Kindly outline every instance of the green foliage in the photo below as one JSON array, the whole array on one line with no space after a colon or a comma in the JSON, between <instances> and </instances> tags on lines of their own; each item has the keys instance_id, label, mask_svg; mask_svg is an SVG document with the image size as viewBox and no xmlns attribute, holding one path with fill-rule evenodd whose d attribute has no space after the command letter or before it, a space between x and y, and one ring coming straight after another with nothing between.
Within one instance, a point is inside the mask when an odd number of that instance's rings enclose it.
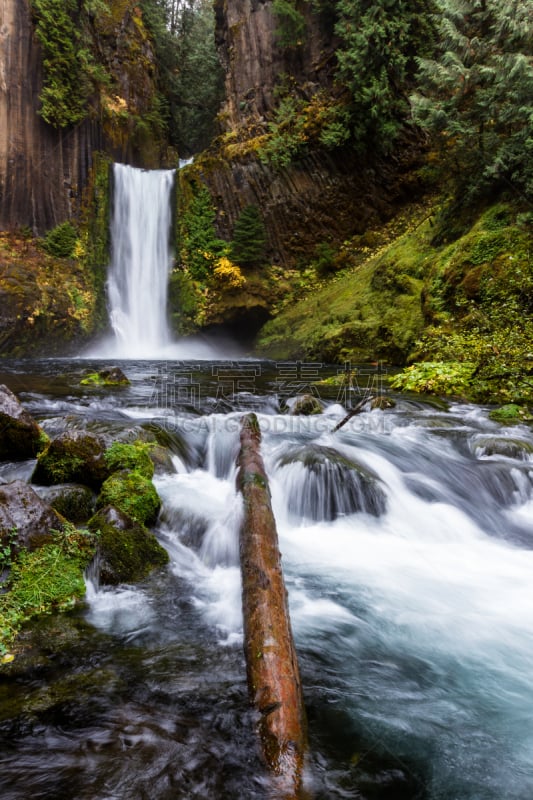
<instances>
[{"instance_id":1,"label":"green foliage","mask_svg":"<svg viewBox=\"0 0 533 800\"><path fill-rule=\"evenodd\" d=\"M46 233L44 240L44 248L49 254L58 257L72 257L78 238L78 234L76 229L69 221L65 221Z\"/></svg>"},{"instance_id":2,"label":"green foliage","mask_svg":"<svg viewBox=\"0 0 533 800\"><path fill-rule=\"evenodd\" d=\"M335 259L337 253L335 247L330 243L326 242L322 242L315 246L315 257L311 263L319 277L323 277L336 271L337 267Z\"/></svg>"},{"instance_id":3,"label":"green foliage","mask_svg":"<svg viewBox=\"0 0 533 800\"><path fill-rule=\"evenodd\" d=\"M407 367L404 371L391 380L390 386L395 389L440 395L451 395L464 396L469 390L474 369L474 364L470 362L420 362Z\"/></svg>"},{"instance_id":4,"label":"green foliage","mask_svg":"<svg viewBox=\"0 0 533 800\"><path fill-rule=\"evenodd\" d=\"M96 64L90 49L90 39L85 26L88 16L95 13L109 14L109 6L102 0L84 0L81 5L77 0L30 0L36 24L35 33L43 52L44 83L40 97L41 103L40 113L44 120L55 127L61 128L76 124L85 118L88 112L87 102L96 82L107 79Z\"/></svg>"},{"instance_id":5,"label":"green foliage","mask_svg":"<svg viewBox=\"0 0 533 800\"><path fill-rule=\"evenodd\" d=\"M126 469L131 470L135 470L148 479L152 479L154 472L154 466L150 457L151 444L138 441L131 444L119 442L115 442L105 451L104 458L106 463L111 472Z\"/></svg>"},{"instance_id":6,"label":"green foliage","mask_svg":"<svg viewBox=\"0 0 533 800\"><path fill-rule=\"evenodd\" d=\"M305 18L301 12L297 9L295 0L273 0L272 6L273 12L278 21L278 26L275 33L277 40L282 47L289 48L300 45L305 36L306 26Z\"/></svg>"},{"instance_id":7,"label":"green foliage","mask_svg":"<svg viewBox=\"0 0 533 800\"><path fill-rule=\"evenodd\" d=\"M267 240L265 227L258 207L254 205L248 205L243 208L235 223L230 249L230 258L236 264L242 267L259 267L264 265Z\"/></svg>"},{"instance_id":8,"label":"green foliage","mask_svg":"<svg viewBox=\"0 0 533 800\"><path fill-rule=\"evenodd\" d=\"M21 550L11 569L8 591L0 597L0 653L5 653L8 647L19 631L23 623L35 615L48 613L54 609L65 610L71 608L77 600L82 599L86 591L82 572L95 553L95 537L86 531L78 531L73 525L65 524L63 531L56 532L55 541L32 552Z\"/></svg>"},{"instance_id":9,"label":"green foliage","mask_svg":"<svg viewBox=\"0 0 533 800\"><path fill-rule=\"evenodd\" d=\"M8 532L7 536L4 536L2 541L0 544L0 574L11 566L11 559L14 545L17 538L17 529L13 528ZM0 587L2 582L1 577L0 578Z\"/></svg>"},{"instance_id":10,"label":"green foliage","mask_svg":"<svg viewBox=\"0 0 533 800\"><path fill-rule=\"evenodd\" d=\"M113 473L103 484L97 503L97 508L102 508L110 504L127 515L132 519L142 524L150 525L155 523L161 504L155 488L150 480L137 470L125 471Z\"/></svg>"},{"instance_id":11,"label":"green foliage","mask_svg":"<svg viewBox=\"0 0 533 800\"><path fill-rule=\"evenodd\" d=\"M307 144L307 137L305 131L306 118L304 113L305 101L291 94L287 94L281 98L276 110L274 120L269 123L269 138L262 148L259 155L262 161L267 162L280 169L285 168L302 153Z\"/></svg>"},{"instance_id":12,"label":"green foliage","mask_svg":"<svg viewBox=\"0 0 533 800\"><path fill-rule=\"evenodd\" d=\"M533 95L533 20L530 3L517 0L438 0L439 13L434 19L439 31L441 44L437 58L419 60L419 90L411 98L414 120L435 134L446 156L446 168L453 170L459 192L472 197L491 185L511 184L527 195L533 196L533 107L530 100Z\"/></svg>"},{"instance_id":13,"label":"green foliage","mask_svg":"<svg viewBox=\"0 0 533 800\"><path fill-rule=\"evenodd\" d=\"M342 41L337 53L340 80L347 89L350 97L350 117L353 141L358 149L389 152L408 115L407 88L415 68L414 56L431 48L432 34L428 21L428 6L421 0L410 0L400 3L388 0L336 0L337 21L335 31Z\"/></svg>"},{"instance_id":14,"label":"green foliage","mask_svg":"<svg viewBox=\"0 0 533 800\"><path fill-rule=\"evenodd\" d=\"M214 226L216 212L209 191L204 184L194 184L192 197L185 210L180 214L178 222L179 234L179 253L181 262L188 270L194 280L204 281L209 278L216 260L227 251L227 243L217 237Z\"/></svg>"},{"instance_id":15,"label":"green foliage","mask_svg":"<svg viewBox=\"0 0 533 800\"><path fill-rule=\"evenodd\" d=\"M158 64L158 81L160 93L165 100L170 139L181 155L189 155L207 147L214 132L214 121L223 96L223 76L215 44L215 19L213 3L209 0L188 0L178 3L174 0L141 0L144 20L153 38Z\"/></svg>"},{"instance_id":16,"label":"green foliage","mask_svg":"<svg viewBox=\"0 0 533 800\"><path fill-rule=\"evenodd\" d=\"M516 404L505 404L502 406L490 411L489 416L493 421L500 422L504 424L513 424L525 422L531 422L533 418L526 407L520 406Z\"/></svg>"}]
</instances>

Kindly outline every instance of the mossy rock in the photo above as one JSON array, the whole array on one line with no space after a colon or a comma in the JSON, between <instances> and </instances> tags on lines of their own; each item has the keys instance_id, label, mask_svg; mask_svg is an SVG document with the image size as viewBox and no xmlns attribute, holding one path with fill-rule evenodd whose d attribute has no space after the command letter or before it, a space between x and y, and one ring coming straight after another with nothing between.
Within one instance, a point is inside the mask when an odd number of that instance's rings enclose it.
<instances>
[{"instance_id":1,"label":"mossy rock","mask_svg":"<svg viewBox=\"0 0 533 800\"><path fill-rule=\"evenodd\" d=\"M161 503L154 486L150 480L135 470L123 470L110 476L104 483L97 501L97 508L102 508L111 505L123 512L137 522L149 526L155 524L160 509Z\"/></svg>"},{"instance_id":2,"label":"mossy rock","mask_svg":"<svg viewBox=\"0 0 533 800\"><path fill-rule=\"evenodd\" d=\"M527 461L531 460L533 456L533 443L526 440L513 438L482 435L475 438L472 443L472 450L477 457L497 455L520 460Z\"/></svg>"},{"instance_id":3,"label":"mossy rock","mask_svg":"<svg viewBox=\"0 0 533 800\"><path fill-rule=\"evenodd\" d=\"M323 409L319 399L309 394L308 394L297 397L295 401L290 408L290 415L301 415L308 416L322 413Z\"/></svg>"},{"instance_id":4,"label":"mossy rock","mask_svg":"<svg viewBox=\"0 0 533 800\"><path fill-rule=\"evenodd\" d=\"M88 386L92 385L99 386L127 386L131 385L129 380L120 368L116 367L111 367L113 368L103 369L96 373L90 373L80 380L80 385Z\"/></svg>"},{"instance_id":5,"label":"mossy rock","mask_svg":"<svg viewBox=\"0 0 533 800\"><path fill-rule=\"evenodd\" d=\"M151 448L150 444L137 441L133 443L115 442L106 451L104 455L105 461L111 473L122 470L134 470L150 480L153 476L154 472L154 465L150 456Z\"/></svg>"},{"instance_id":6,"label":"mossy rock","mask_svg":"<svg viewBox=\"0 0 533 800\"><path fill-rule=\"evenodd\" d=\"M101 584L114 585L125 582L133 582L143 579L153 568L165 566L170 558L155 536L126 514L109 504L100 510L89 522L89 529L98 534L98 550L100 562L99 576Z\"/></svg>"},{"instance_id":7,"label":"mossy rock","mask_svg":"<svg viewBox=\"0 0 533 800\"><path fill-rule=\"evenodd\" d=\"M35 458L44 448L48 442L48 438L33 418L23 407L17 398L6 385L0 385L0 460L10 460L14 461Z\"/></svg>"},{"instance_id":8,"label":"mossy rock","mask_svg":"<svg viewBox=\"0 0 533 800\"><path fill-rule=\"evenodd\" d=\"M71 523L85 523L91 518L95 511L96 498L93 490L86 486L79 484L63 484L50 487L36 487L36 492L56 511Z\"/></svg>"},{"instance_id":9,"label":"mossy rock","mask_svg":"<svg viewBox=\"0 0 533 800\"><path fill-rule=\"evenodd\" d=\"M526 407L510 403L494 409L489 413L489 417L491 420L507 424L515 424L523 422L529 422L533 421L533 417L530 413L527 407Z\"/></svg>"},{"instance_id":10,"label":"mossy rock","mask_svg":"<svg viewBox=\"0 0 533 800\"><path fill-rule=\"evenodd\" d=\"M46 486L67 483L82 483L98 490L110 473L104 457L105 445L99 437L80 431L71 431L62 434L51 442L45 451L39 455L37 463L31 479L32 483L39 484Z\"/></svg>"}]
</instances>

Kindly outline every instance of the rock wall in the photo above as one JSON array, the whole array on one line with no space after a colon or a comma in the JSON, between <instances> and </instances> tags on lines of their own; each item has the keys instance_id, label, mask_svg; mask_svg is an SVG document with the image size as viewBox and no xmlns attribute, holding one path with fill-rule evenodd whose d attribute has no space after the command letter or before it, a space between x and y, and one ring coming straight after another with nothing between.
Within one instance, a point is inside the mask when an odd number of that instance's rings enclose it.
<instances>
[{"instance_id":1,"label":"rock wall","mask_svg":"<svg viewBox=\"0 0 533 800\"><path fill-rule=\"evenodd\" d=\"M275 107L274 90L277 82L282 74L294 79L305 92L305 84L324 85L330 84L335 42L323 29L318 16L312 12L310 2L296 2L306 22L305 40L296 48L283 48L279 45L276 30L279 26L279 22L273 12L273 0L215 0L217 46L222 64L226 72L226 99L220 116L222 124L228 129L235 128L245 120L260 119Z\"/></svg>"},{"instance_id":2,"label":"rock wall","mask_svg":"<svg viewBox=\"0 0 533 800\"><path fill-rule=\"evenodd\" d=\"M131 120L147 109L154 92L155 62L149 39L139 23L139 11L133 0L113 0L113 15L107 20L97 18L94 24L98 57L113 79L112 96L94 97L90 115L75 127L57 129L44 122L39 115L39 96L42 85L42 59L39 45L35 38L29 0L0 0L0 231L28 226L38 235L77 214L95 150L104 150L115 159L146 166L159 166L154 152L153 140L136 146ZM129 120L124 124L125 114L120 114L127 109ZM143 155L143 149L150 153L146 159Z\"/></svg>"},{"instance_id":3,"label":"rock wall","mask_svg":"<svg viewBox=\"0 0 533 800\"><path fill-rule=\"evenodd\" d=\"M45 123L38 115L41 80L41 60L38 46L34 39L28 0L0 0L0 230L27 225L37 232L47 229L73 215L88 169L92 150L103 146L100 127L87 121L72 130L58 131Z\"/></svg>"},{"instance_id":4,"label":"rock wall","mask_svg":"<svg viewBox=\"0 0 533 800\"><path fill-rule=\"evenodd\" d=\"M329 97L341 91L335 84L336 59L332 20L317 14L311 2L297 2L296 6L306 23L305 35L295 47L281 47L276 30L280 24L273 12L273 0L214 0L217 19L217 41L222 63L226 71L226 98L219 116L222 134L207 156L198 160L196 172L209 187L215 203L220 211L217 223L220 236L230 240L236 217L246 204L256 204L261 209L268 233L272 263L293 264L301 258L310 257L317 243L342 240L390 218L415 188L411 170L419 157L419 143L414 139L404 141L392 157L373 162L361 160L350 147L328 151L317 145L309 147L305 155L284 169L275 169L258 158L256 144L268 130L268 121L273 118L277 103L276 88L282 76L286 87L293 84L299 97L310 100L320 90Z\"/></svg>"}]
</instances>

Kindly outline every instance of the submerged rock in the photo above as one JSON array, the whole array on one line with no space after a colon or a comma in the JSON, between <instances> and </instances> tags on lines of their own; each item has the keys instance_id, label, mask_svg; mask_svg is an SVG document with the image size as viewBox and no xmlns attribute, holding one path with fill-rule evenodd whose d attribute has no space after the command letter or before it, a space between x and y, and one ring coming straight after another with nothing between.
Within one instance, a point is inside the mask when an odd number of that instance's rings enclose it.
<instances>
[{"instance_id":1,"label":"submerged rock","mask_svg":"<svg viewBox=\"0 0 533 800\"><path fill-rule=\"evenodd\" d=\"M109 474L110 470L104 458L105 445L101 438L82 431L68 431L52 441L44 452L39 455L37 464L31 479L32 483L44 485L53 485L73 482L85 484L98 490Z\"/></svg>"},{"instance_id":2,"label":"submerged rock","mask_svg":"<svg viewBox=\"0 0 533 800\"><path fill-rule=\"evenodd\" d=\"M476 437L471 443L471 447L474 454L478 457L497 455L520 460L525 461L533 460L533 443L522 439L486 435Z\"/></svg>"},{"instance_id":3,"label":"submerged rock","mask_svg":"<svg viewBox=\"0 0 533 800\"><path fill-rule=\"evenodd\" d=\"M360 512L378 516L384 512L386 507L386 495L379 478L372 470L345 456L333 448L314 445L307 445L283 456L278 462L279 469L283 471L283 482L286 489L288 508L291 513L316 521L325 520L333 520L339 516Z\"/></svg>"},{"instance_id":4,"label":"submerged rock","mask_svg":"<svg viewBox=\"0 0 533 800\"><path fill-rule=\"evenodd\" d=\"M16 548L23 548L34 549L53 540L52 531L59 529L62 525L63 520L55 510L47 503L25 482L18 480L8 484L0 486L0 541L3 546L12 545Z\"/></svg>"},{"instance_id":5,"label":"submerged rock","mask_svg":"<svg viewBox=\"0 0 533 800\"><path fill-rule=\"evenodd\" d=\"M93 532L98 532L99 579L102 584L113 585L120 583L141 580L153 569L167 564L169 559L168 554L159 543L154 535L122 511L109 504L90 519L88 528Z\"/></svg>"},{"instance_id":6,"label":"submerged rock","mask_svg":"<svg viewBox=\"0 0 533 800\"><path fill-rule=\"evenodd\" d=\"M23 460L36 457L46 444L47 437L31 415L25 410L20 402L10 389L4 385L0 385L0 460Z\"/></svg>"}]
</instances>

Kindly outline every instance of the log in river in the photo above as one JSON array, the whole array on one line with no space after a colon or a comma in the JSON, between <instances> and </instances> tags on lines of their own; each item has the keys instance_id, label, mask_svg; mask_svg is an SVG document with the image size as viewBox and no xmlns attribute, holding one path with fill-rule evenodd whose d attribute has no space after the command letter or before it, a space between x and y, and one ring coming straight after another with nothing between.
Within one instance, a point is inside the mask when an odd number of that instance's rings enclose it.
<instances>
[{"instance_id":1,"label":"log in river","mask_svg":"<svg viewBox=\"0 0 533 800\"><path fill-rule=\"evenodd\" d=\"M307 747L306 724L300 677L288 610L287 595L283 578L276 526L271 506L269 486L260 452L261 433L255 414L248 414L242 420L237 485L244 498L244 515L240 535L240 556L242 575L242 595L244 626L244 643L250 699L260 715L259 733L263 757L274 778L275 796L289 800L298 800L304 796L303 783L304 764Z\"/></svg>"}]
</instances>

